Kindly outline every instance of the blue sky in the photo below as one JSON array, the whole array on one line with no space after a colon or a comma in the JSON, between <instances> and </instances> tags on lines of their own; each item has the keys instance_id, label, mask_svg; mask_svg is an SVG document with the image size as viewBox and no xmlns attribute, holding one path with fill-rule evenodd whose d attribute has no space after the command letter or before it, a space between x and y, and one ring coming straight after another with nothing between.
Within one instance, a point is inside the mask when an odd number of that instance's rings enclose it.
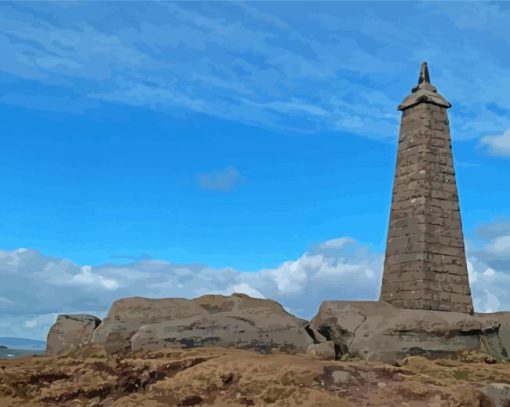
<instances>
[{"instance_id":1,"label":"blue sky","mask_svg":"<svg viewBox=\"0 0 510 407\"><path fill-rule=\"evenodd\" d=\"M0 191L0 278L11 281L0 288L0 336L44 337L48 326L59 312L90 312L103 316L112 300L127 295L192 297L210 291L226 293L236 290L279 300L290 310L304 317L312 316L322 299L377 299L386 236L400 114L396 108L417 81L420 61L428 61L432 82L453 105L449 112L461 206L476 307L480 311L510 308L510 297L502 287L510 285L510 194L506 179L510 169L510 5L492 2L279 2L131 2L21 2L0 4ZM34 299L26 300L26 286L40 291Z\"/></svg>"}]
</instances>

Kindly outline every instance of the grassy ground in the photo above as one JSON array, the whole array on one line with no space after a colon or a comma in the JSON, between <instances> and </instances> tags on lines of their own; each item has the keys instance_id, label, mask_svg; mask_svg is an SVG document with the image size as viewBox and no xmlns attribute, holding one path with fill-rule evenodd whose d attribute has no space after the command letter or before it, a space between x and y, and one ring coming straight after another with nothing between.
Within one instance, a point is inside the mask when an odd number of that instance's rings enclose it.
<instances>
[{"instance_id":1,"label":"grassy ground","mask_svg":"<svg viewBox=\"0 0 510 407\"><path fill-rule=\"evenodd\" d=\"M471 407L479 405L480 395L478 389L487 383L510 383L510 364L495 363L484 355L464 354L452 359L429 360L419 357L410 357L393 365L374 362L354 361L318 361L302 355L288 355L284 354L262 355L250 351L210 348L183 350L168 350L122 359L109 359L101 348L88 348L68 357L52 358L42 356L0 361L0 406L192 406L196 405L227 406L303 406L326 407L359 406L402 406Z\"/></svg>"}]
</instances>

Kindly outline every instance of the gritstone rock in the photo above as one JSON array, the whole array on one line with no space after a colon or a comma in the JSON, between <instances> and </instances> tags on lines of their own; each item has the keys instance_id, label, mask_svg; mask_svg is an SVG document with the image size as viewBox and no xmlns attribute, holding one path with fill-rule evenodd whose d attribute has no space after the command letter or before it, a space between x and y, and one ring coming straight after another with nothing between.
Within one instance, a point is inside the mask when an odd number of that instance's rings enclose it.
<instances>
[{"instance_id":1,"label":"gritstone rock","mask_svg":"<svg viewBox=\"0 0 510 407\"><path fill-rule=\"evenodd\" d=\"M288 352L305 352L308 345L313 342L304 329L307 321L297 318L285 311L281 305L271 300L252 298L243 294L235 294L227 297L220 295L206 295L192 300L182 299L169 299L153 300L141 298L127 298L115 302L103 322L94 333L94 343L104 344L108 353L112 354L130 351L151 351L168 347L179 347L216 346L252 349L262 352L277 350Z\"/></svg>"},{"instance_id":2,"label":"gritstone rock","mask_svg":"<svg viewBox=\"0 0 510 407\"><path fill-rule=\"evenodd\" d=\"M205 310L191 300L178 298L154 299L135 297L120 299L114 302L106 317L94 333L93 338L93 343L104 345L108 353L120 353L130 351L131 347L130 341L132 336L144 325L162 322L168 320L183 319L198 315L206 315Z\"/></svg>"},{"instance_id":3,"label":"gritstone rock","mask_svg":"<svg viewBox=\"0 0 510 407\"><path fill-rule=\"evenodd\" d=\"M333 341L326 341L321 343L309 345L307 349L307 355L317 359L324 360L335 360L336 356L335 345Z\"/></svg>"},{"instance_id":4,"label":"gritstone rock","mask_svg":"<svg viewBox=\"0 0 510 407\"><path fill-rule=\"evenodd\" d=\"M367 301L326 301L321 304L319 311L307 327L307 331L313 336L316 342L331 340L336 344L337 359L345 355L355 356L368 360L390 361L411 355L420 355L430 357L448 356L460 351L482 351L488 353L498 360L506 360L508 356L508 342L504 330L499 331L504 317L510 317L508 313L477 315L472 316L464 313L405 309L395 307L385 302Z\"/></svg>"},{"instance_id":5,"label":"gritstone rock","mask_svg":"<svg viewBox=\"0 0 510 407\"><path fill-rule=\"evenodd\" d=\"M48 334L47 343L46 354L52 356L56 356L65 354L72 350L76 346L91 343L94 330L101 323L100 319L94 316L81 314L71 315L63 314L58 316L56 323L51 328Z\"/></svg>"},{"instance_id":6,"label":"gritstone rock","mask_svg":"<svg viewBox=\"0 0 510 407\"><path fill-rule=\"evenodd\" d=\"M486 386L481 389L481 407L510 407L510 385L503 383L494 383Z\"/></svg>"}]
</instances>

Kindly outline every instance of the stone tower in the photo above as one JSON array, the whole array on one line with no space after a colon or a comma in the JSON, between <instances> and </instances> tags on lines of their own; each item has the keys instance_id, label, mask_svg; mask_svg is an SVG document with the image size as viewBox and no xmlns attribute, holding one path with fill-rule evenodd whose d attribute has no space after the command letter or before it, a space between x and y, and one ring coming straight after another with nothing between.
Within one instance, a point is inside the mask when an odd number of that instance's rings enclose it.
<instances>
[{"instance_id":1,"label":"stone tower","mask_svg":"<svg viewBox=\"0 0 510 407\"><path fill-rule=\"evenodd\" d=\"M381 300L403 308L474 313L469 283L455 176L447 111L451 106L430 82L427 64L423 62L421 68L418 84L398 107L402 114L390 217L381 294Z\"/></svg>"}]
</instances>

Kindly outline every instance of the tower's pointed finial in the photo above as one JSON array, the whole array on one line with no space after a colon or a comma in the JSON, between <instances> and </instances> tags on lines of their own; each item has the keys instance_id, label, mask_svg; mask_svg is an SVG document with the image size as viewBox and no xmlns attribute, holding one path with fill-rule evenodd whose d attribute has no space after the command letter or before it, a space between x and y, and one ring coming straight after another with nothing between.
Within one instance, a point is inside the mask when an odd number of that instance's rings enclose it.
<instances>
[{"instance_id":1,"label":"tower's pointed finial","mask_svg":"<svg viewBox=\"0 0 510 407\"><path fill-rule=\"evenodd\" d=\"M398 107L399 110L403 110L420 103L432 103L447 108L451 107L451 104L441 95L437 91L436 87L431 84L427 62L422 62L417 86L413 87L411 92Z\"/></svg>"},{"instance_id":2,"label":"tower's pointed finial","mask_svg":"<svg viewBox=\"0 0 510 407\"><path fill-rule=\"evenodd\" d=\"M418 85L412 89L413 94L414 93L421 89L436 93L437 89L430 83L430 79L427 62L422 62L420 72L418 83Z\"/></svg>"},{"instance_id":3,"label":"tower's pointed finial","mask_svg":"<svg viewBox=\"0 0 510 407\"><path fill-rule=\"evenodd\" d=\"M418 85L422 83L422 82L426 82L430 83L430 78L428 69L427 62L422 62L421 67L420 74L419 78Z\"/></svg>"}]
</instances>

